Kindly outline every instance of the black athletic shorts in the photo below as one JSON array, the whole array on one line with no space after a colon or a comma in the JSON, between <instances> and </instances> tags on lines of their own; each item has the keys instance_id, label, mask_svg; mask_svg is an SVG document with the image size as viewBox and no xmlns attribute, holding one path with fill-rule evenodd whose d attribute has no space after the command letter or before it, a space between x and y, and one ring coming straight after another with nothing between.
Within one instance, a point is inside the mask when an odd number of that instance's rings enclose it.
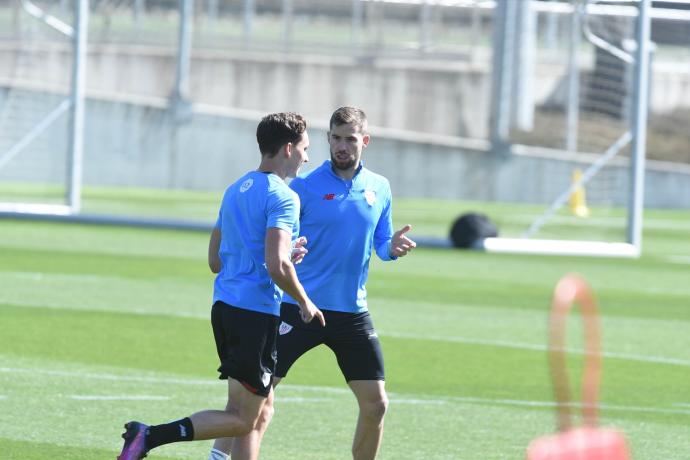
<instances>
[{"instance_id":1,"label":"black athletic shorts","mask_svg":"<svg viewBox=\"0 0 690 460\"><path fill-rule=\"evenodd\" d=\"M276 368L276 376L281 378L285 376L292 365L298 358L309 350L321 344L328 346L334 353L340 368L347 382L354 380L385 380L384 364L381 346L369 313L365 312L356 314L322 310L326 321L325 328L316 319L306 324L300 318L298 306L290 303L281 303L281 322L277 338L278 360Z\"/></svg>"},{"instance_id":2,"label":"black athletic shorts","mask_svg":"<svg viewBox=\"0 0 690 460\"><path fill-rule=\"evenodd\" d=\"M261 396L268 396L271 387L276 364L276 337L279 320L277 316L234 307L218 300L212 307L212 326L217 350L221 365L218 369L220 379L232 378L238 381L251 392Z\"/></svg>"}]
</instances>

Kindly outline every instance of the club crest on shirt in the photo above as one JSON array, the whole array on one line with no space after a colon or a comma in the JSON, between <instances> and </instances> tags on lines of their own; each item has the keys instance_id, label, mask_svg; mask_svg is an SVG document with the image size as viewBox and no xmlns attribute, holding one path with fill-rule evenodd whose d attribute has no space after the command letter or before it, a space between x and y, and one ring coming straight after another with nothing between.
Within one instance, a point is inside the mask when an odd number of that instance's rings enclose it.
<instances>
[{"instance_id":1,"label":"club crest on shirt","mask_svg":"<svg viewBox=\"0 0 690 460\"><path fill-rule=\"evenodd\" d=\"M241 184L240 188L240 192L243 193L247 191L253 184L253 179L249 178Z\"/></svg>"},{"instance_id":2,"label":"club crest on shirt","mask_svg":"<svg viewBox=\"0 0 690 460\"><path fill-rule=\"evenodd\" d=\"M293 327L289 324L285 322L281 322L281 323L279 327L279 335L284 335L290 332L291 331Z\"/></svg>"},{"instance_id":3,"label":"club crest on shirt","mask_svg":"<svg viewBox=\"0 0 690 460\"><path fill-rule=\"evenodd\" d=\"M376 201L376 192L372 190L365 190L364 192L364 196L366 201L369 205L369 206L373 206Z\"/></svg>"}]
</instances>

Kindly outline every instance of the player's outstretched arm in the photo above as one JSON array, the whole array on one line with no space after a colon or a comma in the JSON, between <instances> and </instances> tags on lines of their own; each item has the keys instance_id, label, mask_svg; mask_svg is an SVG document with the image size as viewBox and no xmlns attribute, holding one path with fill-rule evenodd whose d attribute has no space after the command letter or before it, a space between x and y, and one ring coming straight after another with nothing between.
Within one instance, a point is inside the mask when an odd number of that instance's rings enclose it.
<instances>
[{"instance_id":1,"label":"player's outstretched arm","mask_svg":"<svg viewBox=\"0 0 690 460\"><path fill-rule=\"evenodd\" d=\"M221 238L221 232L219 228L215 227L212 232L209 243L208 256L208 261L209 267L213 273L219 273L221 270L221 261L219 255L219 250Z\"/></svg>"},{"instance_id":2,"label":"player's outstretched arm","mask_svg":"<svg viewBox=\"0 0 690 460\"><path fill-rule=\"evenodd\" d=\"M413 249L416 247L416 242L409 238L405 234L411 230L412 227L409 223L394 233L391 240L390 255L394 257L402 257L406 255Z\"/></svg>"},{"instance_id":3,"label":"player's outstretched arm","mask_svg":"<svg viewBox=\"0 0 690 460\"><path fill-rule=\"evenodd\" d=\"M278 286L296 300L300 307L300 311L302 319L305 323L309 323L315 318L323 325L325 325L325 320L323 314L313 303L307 295L298 279L294 266L290 259L291 249L291 236L287 231L277 228L269 228L266 233L265 250L265 261L269 274Z\"/></svg>"}]
</instances>

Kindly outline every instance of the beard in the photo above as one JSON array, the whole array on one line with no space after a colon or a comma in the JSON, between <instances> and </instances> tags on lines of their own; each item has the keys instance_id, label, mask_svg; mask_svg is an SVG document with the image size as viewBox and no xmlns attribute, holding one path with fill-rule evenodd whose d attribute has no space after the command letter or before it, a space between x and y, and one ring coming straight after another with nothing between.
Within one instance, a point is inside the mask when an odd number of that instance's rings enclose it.
<instances>
[{"instance_id":1,"label":"beard","mask_svg":"<svg viewBox=\"0 0 690 460\"><path fill-rule=\"evenodd\" d=\"M332 164L336 169L341 170L347 170L354 169L356 162L356 158L349 157L343 160L338 160L335 154L331 153L331 160Z\"/></svg>"}]
</instances>

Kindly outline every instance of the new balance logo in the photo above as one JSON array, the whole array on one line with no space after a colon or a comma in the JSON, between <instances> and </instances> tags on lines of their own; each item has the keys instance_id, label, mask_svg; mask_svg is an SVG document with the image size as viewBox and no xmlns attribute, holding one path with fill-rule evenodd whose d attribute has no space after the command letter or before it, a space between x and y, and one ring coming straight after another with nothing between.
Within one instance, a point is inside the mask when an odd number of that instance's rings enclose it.
<instances>
[{"instance_id":1,"label":"new balance logo","mask_svg":"<svg viewBox=\"0 0 690 460\"><path fill-rule=\"evenodd\" d=\"M180 435L182 438L186 438L187 436L186 428L182 425L180 425L182 424L178 425L180 429Z\"/></svg>"},{"instance_id":2,"label":"new balance logo","mask_svg":"<svg viewBox=\"0 0 690 460\"><path fill-rule=\"evenodd\" d=\"M329 194L325 194L323 197L324 200L328 200L329 201L334 199L335 198L335 194L333 193L327 193Z\"/></svg>"}]
</instances>

